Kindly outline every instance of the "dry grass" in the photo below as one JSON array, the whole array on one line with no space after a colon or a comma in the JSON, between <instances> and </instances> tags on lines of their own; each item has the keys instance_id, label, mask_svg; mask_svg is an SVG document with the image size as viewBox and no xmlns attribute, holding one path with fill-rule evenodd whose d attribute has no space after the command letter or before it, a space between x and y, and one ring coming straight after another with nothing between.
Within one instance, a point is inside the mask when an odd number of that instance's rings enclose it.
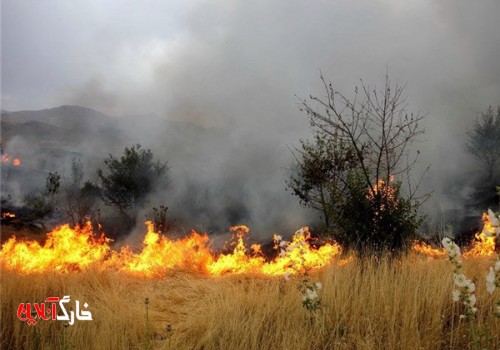
<instances>
[{"instance_id":1,"label":"dry grass","mask_svg":"<svg viewBox=\"0 0 500 350\"><path fill-rule=\"evenodd\" d=\"M444 260L428 260L412 255L397 262L384 261L380 264L355 260L346 266L332 266L311 277L324 283L321 293L323 309L312 315L301 306L301 293L296 289L301 279L289 280L248 275L228 276L215 278L180 272L171 273L163 279L152 280L129 276L122 273L89 271L71 274L20 275L3 270L1 288L1 347L5 349L61 348L63 337L70 349L144 349L148 347L144 300L149 297L150 343L152 349L169 349L167 324L172 324L171 349L442 349L470 349L470 324L458 318L458 306L451 301L452 280L450 264ZM17 320L16 311L20 302L41 302L47 297L64 295L89 303L94 321L75 321L74 326L64 327L61 321L40 321L33 327ZM466 260L465 272L476 281L479 311L475 323L481 329L488 323L490 334L496 337L489 344L489 349L500 348L500 321L492 315L495 298L485 293L484 275L491 260Z\"/></svg>"}]
</instances>

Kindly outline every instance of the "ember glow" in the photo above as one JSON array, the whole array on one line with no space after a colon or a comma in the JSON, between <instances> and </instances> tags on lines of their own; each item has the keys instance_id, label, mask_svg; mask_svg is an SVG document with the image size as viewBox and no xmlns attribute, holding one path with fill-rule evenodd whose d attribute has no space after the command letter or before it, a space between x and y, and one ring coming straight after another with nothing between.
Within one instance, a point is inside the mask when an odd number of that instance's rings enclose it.
<instances>
[{"instance_id":1,"label":"ember glow","mask_svg":"<svg viewBox=\"0 0 500 350\"><path fill-rule=\"evenodd\" d=\"M318 248L310 245L311 237L307 228L297 231L290 242L281 243L281 255L268 261L264 257L258 245L252 245L248 250L245 240L248 236L249 228L245 226L236 226L231 228L235 238L234 247L230 254L216 254L210 250L208 236L194 231L184 239L172 240L155 232L152 222L146 222L147 232L143 241L142 250L136 253L127 245L118 251L111 249L109 245L110 241L102 233L98 238L93 233L90 223L84 227L72 229L67 225L62 226L49 233L43 246L35 241L19 241L14 237L9 239L3 246L0 252L0 263L9 269L24 273L55 271L67 272L84 270L89 268L118 270L145 277L160 277L170 270L187 270L215 276L224 274L257 273L268 275L276 275L293 274L323 267L331 263L335 257L341 253L341 247L335 243L328 243Z\"/></svg>"},{"instance_id":2,"label":"ember glow","mask_svg":"<svg viewBox=\"0 0 500 350\"><path fill-rule=\"evenodd\" d=\"M0 159L1 163L9 164L9 163L14 166L20 166L21 164L21 160L18 158L12 158L12 156L7 153L3 153Z\"/></svg>"},{"instance_id":3,"label":"ember glow","mask_svg":"<svg viewBox=\"0 0 500 350\"><path fill-rule=\"evenodd\" d=\"M3 212L1 217L4 218L14 218L17 216L13 213L7 212Z\"/></svg>"}]
</instances>

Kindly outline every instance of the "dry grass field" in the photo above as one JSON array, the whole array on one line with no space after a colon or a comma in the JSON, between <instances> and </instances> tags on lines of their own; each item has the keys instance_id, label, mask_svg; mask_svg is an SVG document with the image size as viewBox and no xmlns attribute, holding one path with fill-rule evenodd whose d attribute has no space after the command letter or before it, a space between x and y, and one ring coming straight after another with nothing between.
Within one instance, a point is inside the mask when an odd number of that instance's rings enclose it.
<instances>
[{"instance_id":1,"label":"dry grass field","mask_svg":"<svg viewBox=\"0 0 500 350\"><path fill-rule=\"evenodd\" d=\"M214 277L182 271L170 272L162 278L151 279L109 270L68 273L19 274L5 269L1 270L1 349L256 349L465 349L474 348L473 338L482 339L481 349L500 349L500 319L493 317L495 298L485 292L485 273L493 258L466 259L463 271L476 282L479 311L473 321L459 319L460 305L452 301L451 294L453 286L451 266L446 259L428 259L411 253L400 260L390 262L387 258L380 263L354 259L344 266L334 264L310 275L310 280L322 282L323 286L320 292L321 308L313 313L302 307L302 296L297 287L301 282L301 277L284 278L245 274ZM18 320L16 313L20 302L42 302L46 297L70 295L72 300L87 302L93 317L93 321L75 321L74 325L65 327L62 321L40 320L34 326Z\"/></svg>"}]
</instances>

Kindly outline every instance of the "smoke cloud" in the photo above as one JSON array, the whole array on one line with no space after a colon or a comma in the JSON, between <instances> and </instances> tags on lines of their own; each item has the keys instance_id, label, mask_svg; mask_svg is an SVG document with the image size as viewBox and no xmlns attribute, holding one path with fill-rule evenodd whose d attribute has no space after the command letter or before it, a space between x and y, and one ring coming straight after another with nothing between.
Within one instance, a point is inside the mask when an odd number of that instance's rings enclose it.
<instances>
[{"instance_id":1,"label":"smoke cloud","mask_svg":"<svg viewBox=\"0 0 500 350\"><path fill-rule=\"evenodd\" d=\"M299 98L324 94L319 78L320 72L339 90L349 94L360 79L372 86L381 86L387 69L394 83L405 84L411 111L429 114L424 126L427 131L421 144L421 169L432 164L423 188L436 191L430 207L453 208L467 193L452 198L444 192L449 174L466 174L478 166L464 150L465 132L476 117L490 105L500 105L500 55L498 14L500 5L496 0L483 1L480 5L467 1L350 1L185 1L89 1L79 4L56 1L28 3L7 0L2 2L2 108L10 110L46 108L64 104L85 106L113 116L124 136L113 144L115 149L135 142L152 149L157 158L169 161L172 184L168 190L157 192L152 200L167 203L173 214L208 230L221 231L227 224L247 223L266 235L275 230L292 230L312 219L316 215L302 208L284 187L291 160L289 148L310 135L307 119L297 108ZM110 153L108 145L94 145L100 155ZM86 149L81 152L87 154L97 151Z\"/></svg>"}]
</instances>

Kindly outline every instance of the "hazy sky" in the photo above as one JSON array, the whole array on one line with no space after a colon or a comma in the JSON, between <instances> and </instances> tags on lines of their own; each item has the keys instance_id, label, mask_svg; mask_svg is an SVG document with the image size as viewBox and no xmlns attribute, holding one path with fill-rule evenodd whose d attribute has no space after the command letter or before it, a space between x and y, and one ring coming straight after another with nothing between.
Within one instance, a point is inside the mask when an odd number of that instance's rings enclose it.
<instances>
[{"instance_id":1,"label":"hazy sky","mask_svg":"<svg viewBox=\"0 0 500 350\"><path fill-rule=\"evenodd\" d=\"M490 105L500 105L500 0L467 1L385 0L376 1L278 0L232 1L92 0L80 1L48 0L38 1L2 0L1 45L1 108L9 110L48 108L63 104L77 104L115 115L156 113L161 118L186 120L227 128L241 148L255 147L278 168L285 166L290 158L288 147L307 134L308 121L297 109L298 97L322 93L319 77L320 70L341 91L351 93L361 77L369 85L381 84L388 69L394 82L406 84L411 109L427 114L424 160L434 164L432 178L438 179L448 172L459 172L471 158L464 158L463 135L473 120ZM283 183L281 172L274 181ZM260 170L275 174L273 169Z\"/></svg>"}]
</instances>

